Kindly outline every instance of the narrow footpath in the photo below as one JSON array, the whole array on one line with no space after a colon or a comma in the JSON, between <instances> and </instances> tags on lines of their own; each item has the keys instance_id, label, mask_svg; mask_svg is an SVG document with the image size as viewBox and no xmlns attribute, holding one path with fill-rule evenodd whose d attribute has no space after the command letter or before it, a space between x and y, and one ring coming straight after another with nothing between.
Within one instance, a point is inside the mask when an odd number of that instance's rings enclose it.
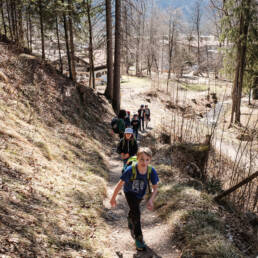
<instances>
[{"instance_id":1,"label":"narrow footpath","mask_svg":"<svg viewBox=\"0 0 258 258\"><path fill-rule=\"evenodd\" d=\"M171 246L171 240L170 242L171 232L168 226L159 218L155 211L151 212L146 207L146 200L143 200L141 206L141 219L144 239L147 245L147 251L136 251L134 241L127 226L127 215L129 210L122 189L117 198L117 207L111 209L109 202L116 184L119 180L121 174L122 164L114 147L110 159L110 174L108 188L108 196L104 202L105 208L105 218L110 227L112 232L110 236L110 243L112 243L112 249L113 257L126 258L139 257L148 258L152 257L153 258L176 258L180 257L180 252L175 246Z\"/></svg>"}]
</instances>

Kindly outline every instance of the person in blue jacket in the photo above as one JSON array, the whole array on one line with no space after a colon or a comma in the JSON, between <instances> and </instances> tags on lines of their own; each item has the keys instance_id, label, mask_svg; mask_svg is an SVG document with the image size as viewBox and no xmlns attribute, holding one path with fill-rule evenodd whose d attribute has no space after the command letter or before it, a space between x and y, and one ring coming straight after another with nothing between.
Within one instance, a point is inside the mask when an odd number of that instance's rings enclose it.
<instances>
[{"instance_id":1,"label":"person in blue jacket","mask_svg":"<svg viewBox=\"0 0 258 258\"><path fill-rule=\"evenodd\" d=\"M140 216L141 216L140 209L140 204L148 188L150 192L150 181L152 185L152 190L151 195L147 203L147 208L152 211L155 203L153 203L158 191L158 183L159 179L156 171L150 164L152 156L152 151L148 148L144 147L139 149L137 153L137 163L133 164L126 169L122 175L114 190L110 203L112 207L116 207L116 198L118 194L122 187L129 207L128 220L128 226L134 239L135 239L136 249L140 251L146 250L146 245L143 239Z\"/></svg>"}]
</instances>

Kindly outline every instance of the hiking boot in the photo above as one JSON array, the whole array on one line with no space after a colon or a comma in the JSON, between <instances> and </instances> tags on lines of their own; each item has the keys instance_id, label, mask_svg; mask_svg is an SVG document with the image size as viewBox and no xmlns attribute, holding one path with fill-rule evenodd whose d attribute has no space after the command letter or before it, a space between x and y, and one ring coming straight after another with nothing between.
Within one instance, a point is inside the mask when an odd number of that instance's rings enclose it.
<instances>
[{"instance_id":1,"label":"hiking boot","mask_svg":"<svg viewBox=\"0 0 258 258\"><path fill-rule=\"evenodd\" d=\"M142 237L139 237L135 240L136 248L138 251L145 251L146 250L146 246L145 242L144 242Z\"/></svg>"}]
</instances>

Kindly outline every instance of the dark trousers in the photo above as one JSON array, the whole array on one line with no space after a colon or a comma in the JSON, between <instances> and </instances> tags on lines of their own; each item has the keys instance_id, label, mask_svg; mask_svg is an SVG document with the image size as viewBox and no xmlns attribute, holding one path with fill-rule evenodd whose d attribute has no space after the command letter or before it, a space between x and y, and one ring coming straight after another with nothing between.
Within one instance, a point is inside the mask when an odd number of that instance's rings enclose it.
<instances>
[{"instance_id":1,"label":"dark trousers","mask_svg":"<svg viewBox=\"0 0 258 258\"><path fill-rule=\"evenodd\" d=\"M138 129L133 129L133 132L137 141L138 138Z\"/></svg>"},{"instance_id":2,"label":"dark trousers","mask_svg":"<svg viewBox=\"0 0 258 258\"><path fill-rule=\"evenodd\" d=\"M124 132L120 132L119 135L119 137L121 140L124 136Z\"/></svg>"},{"instance_id":3,"label":"dark trousers","mask_svg":"<svg viewBox=\"0 0 258 258\"><path fill-rule=\"evenodd\" d=\"M139 118L140 122L140 129L143 130L144 130L144 117L141 117Z\"/></svg>"},{"instance_id":4,"label":"dark trousers","mask_svg":"<svg viewBox=\"0 0 258 258\"><path fill-rule=\"evenodd\" d=\"M128 222L132 224L133 234L134 232L135 239L137 239L142 236L141 224L140 217L141 216L140 211L140 205L141 199L137 199L133 193L127 192L129 193L125 193L125 196L130 209L128 215Z\"/></svg>"}]
</instances>

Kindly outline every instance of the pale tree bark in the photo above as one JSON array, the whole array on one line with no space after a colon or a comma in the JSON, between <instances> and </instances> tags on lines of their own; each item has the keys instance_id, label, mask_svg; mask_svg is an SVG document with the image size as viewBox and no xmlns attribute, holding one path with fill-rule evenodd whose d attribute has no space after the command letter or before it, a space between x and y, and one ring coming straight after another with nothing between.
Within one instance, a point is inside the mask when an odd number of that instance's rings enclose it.
<instances>
[{"instance_id":1,"label":"pale tree bark","mask_svg":"<svg viewBox=\"0 0 258 258\"><path fill-rule=\"evenodd\" d=\"M113 58L112 39L112 9L111 0L106 0L106 23L107 51L107 76L107 86L105 92L105 96L110 100L114 99L113 98Z\"/></svg>"},{"instance_id":2,"label":"pale tree bark","mask_svg":"<svg viewBox=\"0 0 258 258\"><path fill-rule=\"evenodd\" d=\"M121 40L120 36L121 32L121 0L116 0L115 13L115 49L114 68L114 79L113 98L112 105L115 112L118 114L120 110L120 62L120 48Z\"/></svg>"}]
</instances>

